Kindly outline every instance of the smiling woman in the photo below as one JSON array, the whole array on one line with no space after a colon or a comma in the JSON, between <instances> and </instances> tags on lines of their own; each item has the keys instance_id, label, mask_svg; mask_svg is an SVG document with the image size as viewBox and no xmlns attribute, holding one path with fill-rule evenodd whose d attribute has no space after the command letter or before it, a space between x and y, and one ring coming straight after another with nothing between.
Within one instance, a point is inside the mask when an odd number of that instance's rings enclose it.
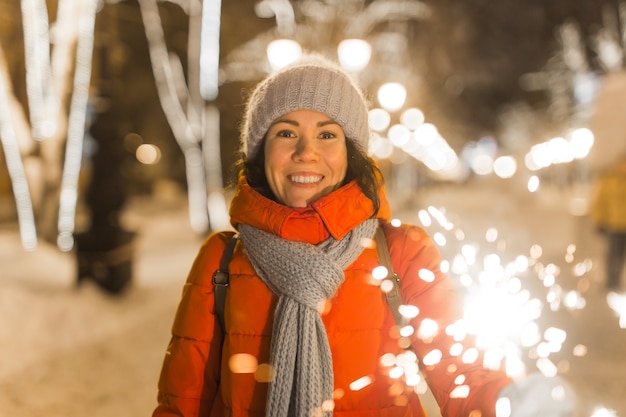
<instances>
[{"instance_id":1,"label":"smiling woman","mask_svg":"<svg viewBox=\"0 0 626 417\"><path fill-rule=\"evenodd\" d=\"M324 114L316 111L308 110L298 110L288 113L273 123L265 139L265 171L269 185L277 201L290 207L305 207L312 202L338 188L342 183L347 171L347 151L345 135L341 126Z\"/></svg>"},{"instance_id":2,"label":"smiling woman","mask_svg":"<svg viewBox=\"0 0 626 417\"><path fill-rule=\"evenodd\" d=\"M511 409L529 401L525 386L518 387L501 371L486 369L471 337L459 341L446 330L462 318L460 295L455 290L455 283L440 270L441 257L431 238L418 226L391 224L391 210L385 195L381 173L367 153L369 136L366 100L349 75L324 58L309 56L261 82L250 96L241 134L242 150L237 187L230 208L230 220L240 237L234 240L232 231L215 232L205 240L189 274L174 322L171 341L162 367L157 408L152 416L312 417L350 416L425 417L416 386L430 386L444 417L496 416L496 402L508 401ZM407 326L397 329L382 280L374 278L373 271L385 262L378 258L374 236L378 229L388 244L390 261L401 282L400 293ZM571 409L570 397L548 400L541 404L553 404L548 413L512 413L511 417L566 417ZM225 298L216 297L217 288L223 291L223 275L229 276ZM505 398L498 399L503 387L510 387ZM560 386L562 380L555 378L550 386ZM546 381L535 377L536 385Z\"/></svg>"}]
</instances>

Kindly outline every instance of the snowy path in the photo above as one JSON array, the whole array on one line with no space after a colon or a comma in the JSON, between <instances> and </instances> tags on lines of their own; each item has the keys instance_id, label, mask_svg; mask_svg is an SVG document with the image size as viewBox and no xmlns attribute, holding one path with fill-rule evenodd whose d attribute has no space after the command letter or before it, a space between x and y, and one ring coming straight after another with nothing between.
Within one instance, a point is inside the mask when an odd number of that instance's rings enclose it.
<instances>
[{"instance_id":1,"label":"snowy path","mask_svg":"<svg viewBox=\"0 0 626 417\"><path fill-rule=\"evenodd\" d=\"M157 378L182 284L201 241L189 228L184 207L160 209L141 207L130 215L130 221L139 232L133 288L121 298L111 298L89 284L74 289L74 265L72 257L42 244L35 253L22 251L14 225L0 225L0 404L0 417L74 417L149 416L155 404ZM588 354L581 358L567 357L568 377L580 394L582 415L589 416L595 407L603 406L615 409L619 417L626 417L626 330L620 330L615 316L605 304L599 257L604 253L602 244L583 221L567 214L565 200L560 196L510 198L502 189L478 186L473 189L459 187L434 189L396 210L397 216L406 221L416 222L415 205L434 204L448 207L452 216L458 214L468 233L481 233L490 225L497 225L501 233L511 237L509 250L516 252L526 251L533 242L542 243L546 256L562 257L568 243L577 242L580 256L589 257L598 265L591 275L590 288L585 294L588 306L575 314L563 314L554 316L568 331L568 343L587 345Z\"/></svg>"}]
</instances>

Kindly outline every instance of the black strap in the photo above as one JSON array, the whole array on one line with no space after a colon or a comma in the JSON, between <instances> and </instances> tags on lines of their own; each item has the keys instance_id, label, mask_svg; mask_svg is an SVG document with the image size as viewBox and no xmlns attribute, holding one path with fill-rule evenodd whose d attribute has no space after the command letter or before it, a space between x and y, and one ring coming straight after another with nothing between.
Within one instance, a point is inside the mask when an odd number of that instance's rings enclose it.
<instances>
[{"instance_id":1,"label":"black strap","mask_svg":"<svg viewBox=\"0 0 626 417\"><path fill-rule=\"evenodd\" d=\"M387 268L388 274L386 279L391 281L393 285L392 289L385 294L397 326L402 326L403 321L403 317L400 313L399 308L402 303L399 284L399 279L393 268L385 235L381 227L376 230L375 239L380 263ZM228 266L234 250L238 235L234 235L225 248L220 264L220 268L214 273L213 278L215 297L215 313L224 332L225 332L224 312L225 306L226 290L229 284L229 271Z\"/></svg>"},{"instance_id":2,"label":"black strap","mask_svg":"<svg viewBox=\"0 0 626 417\"><path fill-rule=\"evenodd\" d=\"M393 285L391 290L385 293L388 303L397 326L402 327L404 319L399 310L400 306L402 303L400 292L400 283L398 275L394 272L386 238L383 231L382 227L378 227L376 231L375 237L379 260L383 266L387 267L388 274L384 281L391 281Z\"/></svg>"},{"instance_id":3,"label":"black strap","mask_svg":"<svg viewBox=\"0 0 626 417\"><path fill-rule=\"evenodd\" d=\"M224 250L220 263L220 268L213 274L214 294L215 292L214 309L215 313L222 328L223 332L225 332L225 327L224 314L225 306L226 290L229 285L229 265L238 237L236 233L228 242Z\"/></svg>"}]
</instances>

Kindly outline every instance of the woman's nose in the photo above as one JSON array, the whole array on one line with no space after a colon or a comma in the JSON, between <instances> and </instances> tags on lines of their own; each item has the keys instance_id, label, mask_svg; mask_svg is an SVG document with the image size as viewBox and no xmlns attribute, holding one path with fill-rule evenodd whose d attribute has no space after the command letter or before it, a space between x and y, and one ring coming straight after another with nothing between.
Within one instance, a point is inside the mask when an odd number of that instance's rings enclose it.
<instances>
[{"instance_id":1,"label":"woman's nose","mask_svg":"<svg viewBox=\"0 0 626 417\"><path fill-rule=\"evenodd\" d=\"M317 151L314 139L306 135L301 136L296 145L296 148L294 154L294 159L299 160L313 160L317 158Z\"/></svg>"}]
</instances>

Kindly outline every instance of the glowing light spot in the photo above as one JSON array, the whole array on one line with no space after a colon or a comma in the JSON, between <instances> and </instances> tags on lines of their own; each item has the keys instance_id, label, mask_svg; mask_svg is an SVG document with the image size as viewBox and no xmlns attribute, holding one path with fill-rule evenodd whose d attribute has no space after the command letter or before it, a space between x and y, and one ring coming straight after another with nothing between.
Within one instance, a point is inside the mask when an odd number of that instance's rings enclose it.
<instances>
[{"instance_id":1,"label":"glowing light spot","mask_svg":"<svg viewBox=\"0 0 626 417\"><path fill-rule=\"evenodd\" d=\"M587 355L588 350L586 346L581 344L577 344L576 347L575 345L572 352L574 356L579 357L583 357Z\"/></svg>"},{"instance_id":2,"label":"glowing light spot","mask_svg":"<svg viewBox=\"0 0 626 417\"><path fill-rule=\"evenodd\" d=\"M466 287L470 287L473 283L473 278L468 274L464 274L460 277L460 281L462 285Z\"/></svg>"},{"instance_id":3,"label":"glowing light spot","mask_svg":"<svg viewBox=\"0 0 626 417\"><path fill-rule=\"evenodd\" d=\"M522 255L520 255L515 259L515 263L516 271L519 272L524 272L528 269L529 265L529 261L528 258Z\"/></svg>"},{"instance_id":4,"label":"glowing light spot","mask_svg":"<svg viewBox=\"0 0 626 417\"><path fill-rule=\"evenodd\" d=\"M338 44L338 55L341 66L351 71L359 71L366 67L371 57L371 46L367 41L360 39L345 39Z\"/></svg>"},{"instance_id":5,"label":"glowing light spot","mask_svg":"<svg viewBox=\"0 0 626 417\"><path fill-rule=\"evenodd\" d=\"M411 336L414 332L414 328L413 327L409 325L410 326L405 326L400 329L400 335L403 337L407 337Z\"/></svg>"},{"instance_id":6,"label":"glowing light spot","mask_svg":"<svg viewBox=\"0 0 626 417\"><path fill-rule=\"evenodd\" d=\"M403 368L399 366L396 366L389 371L389 377L395 379L397 379L403 376L404 372Z\"/></svg>"},{"instance_id":7,"label":"glowing light spot","mask_svg":"<svg viewBox=\"0 0 626 417\"><path fill-rule=\"evenodd\" d=\"M463 345L460 343L454 343L450 348L450 355L453 356L459 356L463 351Z\"/></svg>"},{"instance_id":8,"label":"glowing light spot","mask_svg":"<svg viewBox=\"0 0 626 417\"><path fill-rule=\"evenodd\" d=\"M464 274L468 271L469 267L469 263L466 258L462 255L458 254L454 256L452 263L451 269L453 273L458 274Z\"/></svg>"},{"instance_id":9,"label":"glowing light spot","mask_svg":"<svg viewBox=\"0 0 626 417\"><path fill-rule=\"evenodd\" d=\"M333 398L336 399L340 399L344 397L345 395L345 390L338 388L333 393Z\"/></svg>"},{"instance_id":10,"label":"glowing light spot","mask_svg":"<svg viewBox=\"0 0 626 417\"><path fill-rule=\"evenodd\" d=\"M440 264L440 271L445 274L449 272L450 270L450 265L449 261L445 260L442 260Z\"/></svg>"},{"instance_id":11,"label":"glowing light spot","mask_svg":"<svg viewBox=\"0 0 626 417\"><path fill-rule=\"evenodd\" d=\"M461 385L456 387L455 387L450 394L450 398L467 398L469 394L470 390L469 386L467 385Z\"/></svg>"},{"instance_id":12,"label":"glowing light spot","mask_svg":"<svg viewBox=\"0 0 626 417\"><path fill-rule=\"evenodd\" d=\"M433 240L440 246L445 246L447 241L446 237L441 233L440 232L436 232L433 236Z\"/></svg>"},{"instance_id":13,"label":"glowing light spot","mask_svg":"<svg viewBox=\"0 0 626 417\"><path fill-rule=\"evenodd\" d=\"M496 417L510 417L511 415L511 404L509 398L505 397L504 397L497 399L496 406Z\"/></svg>"},{"instance_id":14,"label":"glowing light spot","mask_svg":"<svg viewBox=\"0 0 626 417\"><path fill-rule=\"evenodd\" d=\"M433 282L435 279L435 274L431 271L427 269L422 268L418 273L419 278L427 282Z\"/></svg>"},{"instance_id":15,"label":"glowing light spot","mask_svg":"<svg viewBox=\"0 0 626 417\"><path fill-rule=\"evenodd\" d=\"M476 348L471 348L466 351L463 354L461 358L463 363L470 364L475 363L479 356L479 352Z\"/></svg>"},{"instance_id":16,"label":"glowing light spot","mask_svg":"<svg viewBox=\"0 0 626 417\"><path fill-rule=\"evenodd\" d=\"M566 340L567 334L564 330L553 327L549 327L544 333L544 338L549 341L561 344L562 343Z\"/></svg>"},{"instance_id":17,"label":"glowing light spot","mask_svg":"<svg viewBox=\"0 0 626 417\"><path fill-rule=\"evenodd\" d=\"M607 294L607 302L610 308L614 310L614 312L618 314L619 318L619 324L622 329L626 328L626 294L621 294L612 291Z\"/></svg>"},{"instance_id":18,"label":"glowing light spot","mask_svg":"<svg viewBox=\"0 0 626 417\"><path fill-rule=\"evenodd\" d=\"M382 366L389 367L394 366L396 363L396 356L390 353L387 353L382 356L381 355L380 361Z\"/></svg>"},{"instance_id":19,"label":"glowing light spot","mask_svg":"<svg viewBox=\"0 0 626 417\"><path fill-rule=\"evenodd\" d=\"M400 227L402 225L402 221L399 219L395 218L391 220L390 224L395 227Z\"/></svg>"},{"instance_id":20,"label":"glowing light spot","mask_svg":"<svg viewBox=\"0 0 626 417\"><path fill-rule=\"evenodd\" d=\"M386 130L390 124L391 118L390 114L385 110L381 108L376 108L369 111L368 120L369 125L371 129L375 131L382 132Z\"/></svg>"},{"instance_id":21,"label":"glowing light spot","mask_svg":"<svg viewBox=\"0 0 626 417\"><path fill-rule=\"evenodd\" d=\"M381 284L381 289L384 293L388 293L394 289L394 284L391 280L387 279L384 279Z\"/></svg>"},{"instance_id":22,"label":"glowing light spot","mask_svg":"<svg viewBox=\"0 0 626 417\"><path fill-rule=\"evenodd\" d=\"M150 144L141 144L137 149L135 154L137 159L140 163L148 165L152 165L158 163L161 158L161 154L160 150L157 146Z\"/></svg>"},{"instance_id":23,"label":"glowing light spot","mask_svg":"<svg viewBox=\"0 0 626 417\"><path fill-rule=\"evenodd\" d=\"M591 417L618 417L617 413L614 410L602 407L600 408L595 409Z\"/></svg>"},{"instance_id":24,"label":"glowing light spot","mask_svg":"<svg viewBox=\"0 0 626 417\"><path fill-rule=\"evenodd\" d=\"M423 361L424 365L428 366L432 366L438 364L441 360L442 356L442 352L438 349L434 349L428 353L424 356Z\"/></svg>"},{"instance_id":25,"label":"glowing light spot","mask_svg":"<svg viewBox=\"0 0 626 417\"><path fill-rule=\"evenodd\" d=\"M399 83L392 82L383 84L379 89L377 95L378 100L380 104L384 109L392 112L400 109L404 105L406 98L407 94L406 89L403 85Z\"/></svg>"},{"instance_id":26,"label":"glowing light spot","mask_svg":"<svg viewBox=\"0 0 626 417\"><path fill-rule=\"evenodd\" d=\"M494 242L497 240L498 236L498 231L496 228L492 227L491 227L486 231L485 236L485 238L487 242Z\"/></svg>"},{"instance_id":27,"label":"glowing light spot","mask_svg":"<svg viewBox=\"0 0 626 417\"><path fill-rule=\"evenodd\" d=\"M407 351L402 353L397 356L397 364L405 368L412 365L416 363L417 359L417 358L416 354L412 351Z\"/></svg>"},{"instance_id":28,"label":"glowing light spot","mask_svg":"<svg viewBox=\"0 0 626 417\"><path fill-rule=\"evenodd\" d=\"M471 168L477 175L481 175L483 176L491 174L493 171L493 159L490 155L483 154L477 155L472 159L470 164Z\"/></svg>"},{"instance_id":29,"label":"glowing light spot","mask_svg":"<svg viewBox=\"0 0 626 417\"><path fill-rule=\"evenodd\" d=\"M420 324L417 337L423 340L429 339L433 337L438 333L439 327L436 321L426 318Z\"/></svg>"},{"instance_id":30,"label":"glowing light spot","mask_svg":"<svg viewBox=\"0 0 626 417\"><path fill-rule=\"evenodd\" d=\"M455 379L455 383L456 385L460 385L464 383L466 379L467 378L463 375L458 375Z\"/></svg>"},{"instance_id":31,"label":"glowing light spot","mask_svg":"<svg viewBox=\"0 0 626 417\"><path fill-rule=\"evenodd\" d=\"M534 192L538 191L540 185L540 181L538 177L533 175L529 180L527 186L527 187L529 191L534 193Z\"/></svg>"},{"instance_id":32,"label":"glowing light spot","mask_svg":"<svg viewBox=\"0 0 626 417\"><path fill-rule=\"evenodd\" d=\"M273 366L267 363L259 364L259 365L255 373L255 380L262 383L266 383L271 382L274 378L275 374Z\"/></svg>"},{"instance_id":33,"label":"glowing light spot","mask_svg":"<svg viewBox=\"0 0 626 417\"><path fill-rule=\"evenodd\" d=\"M407 377L406 381L405 381L407 385L411 387L415 387L423 381L423 380L420 374L415 374Z\"/></svg>"},{"instance_id":34,"label":"glowing light spot","mask_svg":"<svg viewBox=\"0 0 626 417\"><path fill-rule=\"evenodd\" d=\"M530 254L531 258L535 259L539 259L542 256L543 250L541 246L537 244L535 244L531 246L530 250Z\"/></svg>"},{"instance_id":35,"label":"glowing light spot","mask_svg":"<svg viewBox=\"0 0 626 417\"><path fill-rule=\"evenodd\" d=\"M545 376L549 377L553 377L557 375L558 370L556 366L552 361L547 358L539 358L536 362L537 369Z\"/></svg>"},{"instance_id":36,"label":"glowing light spot","mask_svg":"<svg viewBox=\"0 0 626 417\"><path fill-rule=\"evenodd\" d=\"M430 216L426 210L420 210L418 213L418 217L422 225L426 227L430 226L432 224L432 220Z\"/></svg>"},{"instance_id":37,"label":"glowing light spot","mask_svg":"<svg viewBox=\"0 0 626 417\"><path fill-rule=\"evenodd\" d=\"M538 344L536 348L536 353L538 357L542 358L546 358L550 355L551 351L551 350L548 343L543 342L539 344Z\"/></svg>"},{"instance_id":38,"label":"glowing light spot","mask_svg":"<svg viewBox=\"0 0 626 417\"><path fill-rule=\"evenodd\" d=\"M356 380L349 384L350 389L353 391L358 391L364 388L372 383L372 378L368 376L364 376Z\"/></svg>"},{"instance_id":39,"label":"glowing light spot","mask_svg":"<svg viewBox=\"0 0 626 417\"><path fill-rule=\"evenodd\" d=\"M410 131L405 125L395 124L389 128L387 134L388 138L394 146L401 148L408 143L412 136Z\"/></svg>"},{"instance_id":40,"label":"glowing light spot","mask_svg":"<svg viewBox=\"0 0 626 417\"><path fill-rule=\"evenodd\" d=\"M402 113L401 118L401 122L408 128L412 130L416 130L419 126L423 124L425 120L425 117L422 111L416 108L409 108Z\"/></svg>"},{"instance_id":41,"label":"glowing light spot","mask_svg":"<svg viewBox=\"0 0 626 417\"><path fill-rule=\"evenodd\" d=\"M229 369L234 373L254 373L257 371L258 365L257 359L253 355L242 353L232 355L229 359Z\"/></svg>"},{"instance_id":42,"label":"glowing light spot","mask_svg":"<svg viewBox=\"0 0 626 417\"><path fill-rule=\"evenodd\" d=\"M493 164L493 169L495 174L499 177L505 179L513 177L517 170L517 162L513 157L509 156L501 156L496 159Z\"/></svg>"},{"instance_id":43,"label":"glowing light spot","mask_svg":"<svg viewBox=\"0 0 626 417\"><path fill-rule=\"evenodd\" d=\"M334 410L334 406L335 404L333 400L324 400L321 407L321 411L324 413L332 412ZM323 413L322 416L324 415Z\"/></svg>"},{"instance_id":44,"label":"glowing light spot","mask_svg":"<svg viewBox=\"0 0 626 417\"><path fill-rule=\"evenodd\" d=\"M372 270L372 275L374 279L381 280L386 279L388 275L388 271L386 267L381 265L376 267Z\"/></svg>"},{"instance_id":45,"label":"glowing light spot","mask_svg":"<svg viewBox=\"0 0 626 417\"><path fill-rule=\"evenodd\" d=\"M399 307L399 311L402 316L411 319L415 317L419 314L419 309L417 306L411 305L400 305Z\"/></svg>"},{"instance_id":46,"label":"glowing light spot","mask_svg":"<svg viewBox=\"0 0 626 417\"><path fill-rule=\"evenodd\" d=\"M276 39L269 43L266 50L266 54L272 68L276 70L283 68L300 58L302 54L302 49L299 43L293 40L287 39Z\"/></svg>"}]
</instances>

